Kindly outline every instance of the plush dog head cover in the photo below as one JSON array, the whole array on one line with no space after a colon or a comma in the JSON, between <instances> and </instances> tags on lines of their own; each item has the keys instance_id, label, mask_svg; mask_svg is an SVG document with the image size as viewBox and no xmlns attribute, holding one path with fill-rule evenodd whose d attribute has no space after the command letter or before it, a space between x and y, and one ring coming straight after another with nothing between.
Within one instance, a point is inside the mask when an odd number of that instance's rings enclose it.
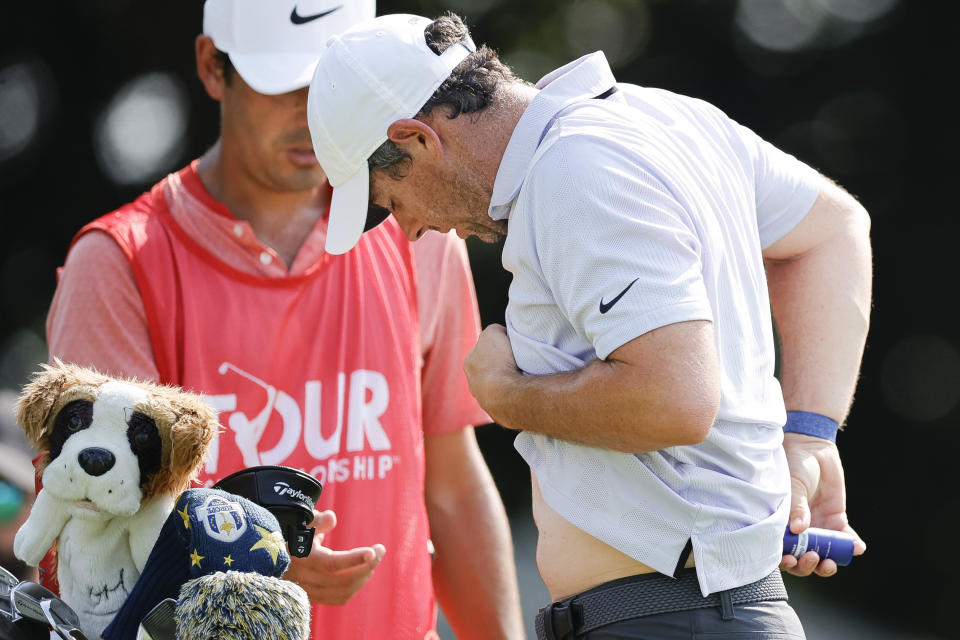
<instances>
[{"instance_id":1,"label":"plush dog head cover","mask_svg":"<svg viewBox=\"0 0 960 640\"><path fill-rule=\"evenodd\" d=\"M141 501L160 494L176 495L187 488L199 469L211 441L219 429L216 413L204 403L202 397L173 387L107 376L92 369L63 363L56 359L53 365L45 365L24 388L16 407L17 419L28 439L42 454L37 466L43 473L44 487L56 493L75 483L60 477L72 473L67 464L51 465L61 454L72 461L86 451L86 461L94 470L93 476L108 476L99 468L115 465L139 480L139 491L112 486L109 495L99 496L94 488L89 489L87 497L93 502L115 503L118 512L135 512ZM137 503L120 507L125 502Z\"/></svg>"}]
</instances>

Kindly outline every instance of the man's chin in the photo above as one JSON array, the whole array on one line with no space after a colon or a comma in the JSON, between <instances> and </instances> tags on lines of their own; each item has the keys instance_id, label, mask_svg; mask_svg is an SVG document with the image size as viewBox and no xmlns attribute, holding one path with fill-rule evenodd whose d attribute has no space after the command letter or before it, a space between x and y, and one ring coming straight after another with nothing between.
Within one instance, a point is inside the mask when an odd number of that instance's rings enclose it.
<instances>
[{"instance_id":1,"label":"man's chin","mask_svg":"<svg viewBox=\"0 0 960 640\"><path fill-rule=\"evenodd\" d=\"M280 179L282 186L281 190L289 192L299 192L313 190L323 186L329 186L325 175L318 165L313 167L292 167L290 171Z\"/></svg>"}]
</instances>

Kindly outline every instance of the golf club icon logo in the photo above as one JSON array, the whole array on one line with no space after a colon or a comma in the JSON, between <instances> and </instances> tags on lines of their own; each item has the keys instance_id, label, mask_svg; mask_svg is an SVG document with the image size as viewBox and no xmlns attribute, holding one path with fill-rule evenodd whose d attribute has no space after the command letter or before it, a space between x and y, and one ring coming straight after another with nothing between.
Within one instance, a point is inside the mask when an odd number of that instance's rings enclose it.
<instances>
[{"instance_id":1,"label":"golf club icon logo","mask_svg":"<svg viewBox=\"0 0 960 640\"><path fill-rule=\"evenodd\" d=\"M251 418L239 411L232 412L228 420L228 425L235 434L235 442L243 457L245 467L258 466L264 463L264 457L278 461L286 459L296 446L299 435L299 408L295 400L285 392L243 370L229 362L223 362L217 370L221 376L232 371L263 389L266 393L266 401L261 410ZM288 436L287 429L283 429L283 436L275 449L267 454L259 452L259 445L272 414L276 410L284 421L295 421L298 428Z\"/></svg>"}]
</instances>

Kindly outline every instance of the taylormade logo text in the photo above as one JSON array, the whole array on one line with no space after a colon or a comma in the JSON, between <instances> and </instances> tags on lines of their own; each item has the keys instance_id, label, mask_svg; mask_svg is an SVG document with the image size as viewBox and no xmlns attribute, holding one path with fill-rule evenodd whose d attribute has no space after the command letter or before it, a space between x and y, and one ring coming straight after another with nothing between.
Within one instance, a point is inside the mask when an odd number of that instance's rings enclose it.
<instances>
[{"instance_id":1,"label":"taylormade logo text","mask_svg":"<svg viewBox=\"0 0 960 640\"><path fill-rule=\"evenodd\" d=\"M290 487L288 483L280 481L273 486L274 491L279 495L286 495L292 498L308 503L312 503L311 498L300 490Z\"/></svg>"}]
</instances>

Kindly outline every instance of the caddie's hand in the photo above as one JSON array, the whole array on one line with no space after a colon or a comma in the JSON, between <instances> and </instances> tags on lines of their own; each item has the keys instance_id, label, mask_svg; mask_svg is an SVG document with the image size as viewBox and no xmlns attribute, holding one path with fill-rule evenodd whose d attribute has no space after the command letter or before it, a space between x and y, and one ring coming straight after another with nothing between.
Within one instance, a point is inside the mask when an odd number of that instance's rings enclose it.
<instances>
[{"instance_id":1,"label":"caddie's hand","mask_svg":"<svg viewBox=\"0 0 960 640\"><path fill-rule=\"evenodd\" d=\"M360 547L345 551L334 551L322 545L323 537L337 525L335 512L329 510L321 512L314 510L314 518L311 525L317 529L310 555L306 558L292 557L290 566L283 578L299 584L306 592L311 602L315 604L340 605L347 603L351 598L370 578L385 554L385 547L381 544L375 544L369 547Z\"/></svg>"},{"instance_id":2,"label":"caddie's hand","mask_svg":"<svg viewBox=\"0 0 960 640\"><path fill-rule=\"evenodd\" d=\"M505 326L493 323L482 331L475 346L468 354L463 364L471 393L481 406L497 421L496 401L501 397L501 390L522 373L517 366Z\"/></svg>"},{"instance_id":3,"label":"caddie's hand","mask_svg":"<svg viewBox=\"0 0 960 640\"><path fill-rule=\"evenodd\" d=\"M822 438L794 433L784 433L784 447L791 476L792 498L789 524L791 532L800 533L810 526L846 532L854 536L854 555L862 555L866 549L866 544L849 524L846 513L846 502L844 474L838 450L835 444ZM821 560L815 552L809 551L798 559L790 555L784 555L780 565L781 569L796 576L809 576L812 572L825 578L835 574L838 567L832 559Z\"/></svg>"}]
</instances>

